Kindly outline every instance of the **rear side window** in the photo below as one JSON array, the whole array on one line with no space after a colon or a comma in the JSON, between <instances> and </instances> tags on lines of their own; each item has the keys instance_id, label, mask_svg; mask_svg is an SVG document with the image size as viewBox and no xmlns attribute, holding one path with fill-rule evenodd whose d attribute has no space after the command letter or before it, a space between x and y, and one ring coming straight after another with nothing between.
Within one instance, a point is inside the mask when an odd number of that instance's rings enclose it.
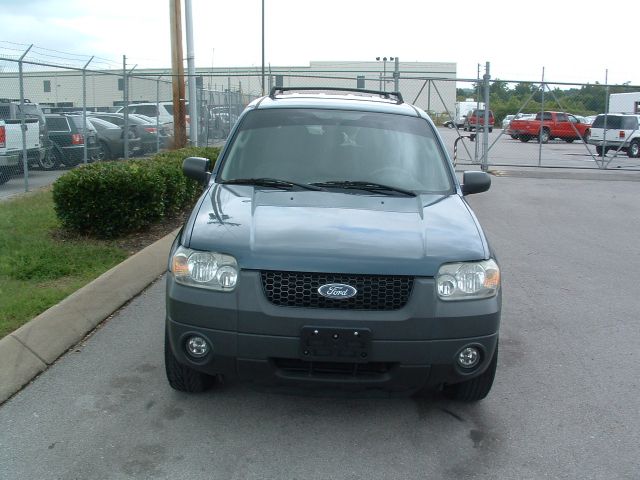
<instances>
[{"instance_id":1,"label":"rear side window","mask_svg":"<svg viewBox=\"0 0 640 480\"><path fill-rule=\"evenodd\" d=\"M628 117L617 115L607 115L606 118L606 128L609 129L635 130L638 129L638 122L637 117L630 116ZM599 115L595 120L592 125L593 128L604 128L605 124L605 115Z\"/></svg>"},{"instance_id":2,"label":"rear side window","mask_svg":"<svg viewBox=\"0 0 640 480\"><path fill-rule=\"evenodd\" d=\"M622 117L622 129L627 130L637 130L638 128L638 122L637 117Z\"/></svg>"},{"instance_id":3,"label":"rear side window","mask_svg":"<svg viewBox=\"0 0 640 480\"><path fill-rule=\"evenodd\" d=\"M5 119L3 120L11 119L10 113L10 109L9 105L3 105L1 106L0 107L0 119Z\"/></svg>"},{"instance_id":4,"label":"rear side window","mask_svg":"<svg viewBox=\"0 0 640 480\"><path fill-rule=\"evenodd\" d=\"M133 113L140 114L152 117L158 116L157 115L156 105L139 105L137 106L132 106L131 108L131 112Z\"/></svg>"},{"instance_id":5,"label":"rear side window","mask_svg":"<svg viewBox=\"0 0 640 480\"><path fill-rule=\"evenodd\" d=\"M47 124L49 131L57 132L61 132L70 131L70 128L66 118L60 117L51 117L47 119Z\"/></svg>"}]
</instances>

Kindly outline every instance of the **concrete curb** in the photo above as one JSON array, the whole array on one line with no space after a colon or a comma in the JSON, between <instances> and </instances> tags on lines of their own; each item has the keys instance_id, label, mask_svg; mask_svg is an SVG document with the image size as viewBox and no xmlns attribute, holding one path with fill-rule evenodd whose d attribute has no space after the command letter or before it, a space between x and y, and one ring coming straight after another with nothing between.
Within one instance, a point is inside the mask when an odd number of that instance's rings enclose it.
<instances>
[{"instance_id":1,"label":"concrete curb","mask_svg":"<svg viewBox=\"0 0 640 480\"><path fill-rule=\"evenodd\" d=\"M142 291L166 270L169 249L178 232L178 229L114 267L27 323L14 332L0 340L0 405L45 369L110 315Z\"/></svg>"}]
</instances>

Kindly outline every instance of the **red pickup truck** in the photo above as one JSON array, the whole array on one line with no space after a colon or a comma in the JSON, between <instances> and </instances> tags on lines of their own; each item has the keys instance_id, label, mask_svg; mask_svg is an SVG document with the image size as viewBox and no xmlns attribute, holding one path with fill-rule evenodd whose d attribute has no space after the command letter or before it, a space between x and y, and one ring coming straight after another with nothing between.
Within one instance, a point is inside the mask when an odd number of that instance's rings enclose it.
<instances>
[{"instance_id":1,"label":"red pickup truck","mask_svg":"<svg viewBox=\"0 0 640 480\"><path fill-rule=\"evenodd\" d=\"M590 134L590 124L583 123L573 115L562 112L550 112L546 111L537 114L535 119L525 120L512 120L510 124L510 132L513 137L518 139L523 142L527 142L533 138L539 138L542 143L546 143L551 139L558 138L570 143L577 139L581 139L586 142Z\"/></svg>"}]
</instances>

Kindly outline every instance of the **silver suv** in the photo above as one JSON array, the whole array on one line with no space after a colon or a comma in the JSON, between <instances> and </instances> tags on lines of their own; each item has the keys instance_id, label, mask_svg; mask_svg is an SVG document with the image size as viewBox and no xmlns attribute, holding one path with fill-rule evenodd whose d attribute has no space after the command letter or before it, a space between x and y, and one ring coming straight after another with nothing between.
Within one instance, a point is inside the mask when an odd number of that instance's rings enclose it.
<instances>
[{"instance_id":1,"label":"silver suv","mask_svg":"<svg viewBox=\"0 0 640 480\"><path fill-rule=\"evenodd\" d=\"M598 155L606 154L608 150L625 151L630 158L636 158L640 157L640 115L628 114L601 114L596 117L591 127L591 134L588 143L596 146L596 150Z\"/></svg>"}]
</instances>

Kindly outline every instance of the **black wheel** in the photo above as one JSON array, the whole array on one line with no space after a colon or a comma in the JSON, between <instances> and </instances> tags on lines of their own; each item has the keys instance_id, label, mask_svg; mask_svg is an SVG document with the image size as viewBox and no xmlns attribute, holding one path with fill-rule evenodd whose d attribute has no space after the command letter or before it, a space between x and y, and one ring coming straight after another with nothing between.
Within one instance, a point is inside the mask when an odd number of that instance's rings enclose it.
<instances>
[{"instance_id":1,"label":"black wheel","mask_svg":"<svg viewBox=\"0 0 640 480\"><path fill-rule=\"evenodd\" d=\"M498 350L498 346L496 343L496 348L492 359L486 370L479 376L463 382L451 385L445 385L443 391L446 396L451 399L468 402L474 402L485 398L491 390L495 376L497 364Z\"/></svg>"},{"instance_id":2,"label":"black wheel","mask_svg":"<svg viewBox=\"0 0 640 480\"><path fill-rule=\"evenodd\" d=\"M101 141L99 143L99 147L93 155L91 159L95 161L108 160L112 159L112 154L108 146L105 142Z\"/></svg>"},{"instance_id":3,"label":"black wheel","mask_svg":"<svg viewBox=\"0 0 640 480\"><path fill-rule=\"evenodd\" d=\"M49 157L49 161L52 165L53 163L53 168L57 168L65 164L62 161L62 156L57 148L53 147L49 152L48 157Z\"/></svg>"},{"instance_id":4,"label":"black wheel","mask_svg":"<svg viewBox=\"0 0 640 480\"><path fill-rule=\"evenodd\" d=\"M178 362L171 348L167 330L165 336L165 344L164 348L165 360L165 368L167 379L171 387L176 390L191 393L199 393L207 390L214 384L214 378L210 376L195 370Z\"/></svg>"},{"instance_id":5,"label":"black wheel","mask_svg":"<svg viewBox=\"0 0 640 480\"><path fill-rule=\"evenodd\" d=\"M629 158L639 158L640 156L640 140L638 139L634 139L630 144L627 150L627 154Z\"/></svg>"},{"instance_id":6,"label":"black wheel","mask_svg":"<svg viewBox=\"0 0 640 480\"><path fill-rule=\"evenodd\" d=\"M550 133L548 129L544 128L541 130L539 138L541 143L548 143L548 142L550 138Z\"/></svg>"},{"instance_id":7,"label":"black wheel","mask_svg":"<svg viewBox=\"0 0 640 480\"><path fill-rule=\"evenodd\" d=\"M573 143L575 139L576 138L566 138L564 139L566 143Z\"/></svg>"},{"instance_id":8,"label":"black wheel","mask_svg":"<svg viewBox=\"0 0 640 480\"><path fill-rule=\"evenodd\" d=\"M489 133L492 133L493 129L492 127L489 127Z\"/></svg>"},{"instance_id":9,"label":"black wheel","mask_svg":"<svg viewBox=\"0 0 640 480\"><path fill-rule=\"evenodd\" d=\"M528 142L531 138L531 136L527 135L519 135L519 139L520 141L525 143Z\"/></svg>"},{"instance_id":10,"label":"black wheel","mask_svg":"<svg viewBox=\"0 0 640 480\"><path fill-rule=\"evenodd\" d=\"M516 140L520 137L517 135L512 135L514 134L510 135L512 139Z\"/></svg>"},{"instance_id":11,"label":"black wheel","mask_svg":"<svg viewBox=\"0 0 640 480\"><path fill-rule=\"evenodd\" d=\"M584 143L588 143L589 137L590 139L590 130L586 130L582 137L582 139Z\"/></svg>"},{"instance_id":12,"label":"black wheel","mask_svg":"<svg viewBox=\"0 0 640 480\"><path fill-rule=\"evenodd\" d=\"M596 146L596 152L598 156L602 156L603 154L603 147L601 146ZM606 155L606 152L605 153Z\"/></svg>"},{"instance_id":13,"label":"black wheel","mask_svg":"<svg viewBox=\"0 0 640 480\"><path fill-rule=\"evenodd\" d=\"M46 171L55 169L58 165L60 163L58 158L55 153L55 149L52 148L45 154L43 158L39 160L39 165L41 169Z\"/></svg>"},{"instance_id":14,"label":"black wheel","mask_svg":"<svg viewBox=\"0 0 640 480\"><path fill-rule=\"evenodd\" d=\"M9 180L11 176L10 172L6 169L4 168L0 168L0 185L4 184L5 183Z\"/></svg>"}]
</instances>

